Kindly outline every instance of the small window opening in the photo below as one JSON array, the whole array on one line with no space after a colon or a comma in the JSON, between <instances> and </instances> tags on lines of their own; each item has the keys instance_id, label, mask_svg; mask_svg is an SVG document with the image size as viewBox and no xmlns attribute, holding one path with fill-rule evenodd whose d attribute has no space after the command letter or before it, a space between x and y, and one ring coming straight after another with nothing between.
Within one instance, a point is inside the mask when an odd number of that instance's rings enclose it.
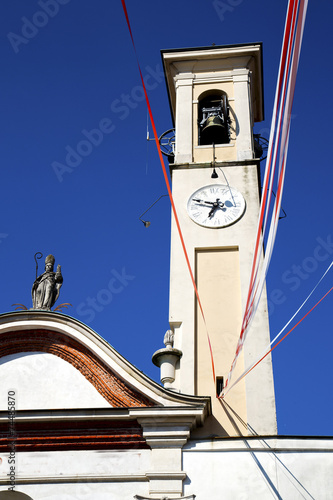
<instances>
[{"instance_id":1,"label":"small window opening","mask_svg":"<svg viewBox=\"0 0 333 500\"><path fill-rule=\"evenodd\" d=\"M220 395L223 390L224 384L224 377L222 376L218 377L216 377L216 391L218 396Z\"/></svg>"},{"instance_id":2,"label":"small window opening","mask_svg":"<svg viewBox=\"0 0 333 500\"><path fill-rule=\"evenodd\" d=\"M230 142L229 127L230 123L229 112L229 108L226 94L219 95L215 94L206 97L199 101L198 130L199 139L198 144L201 145L224 144Z\"/></svg>"}]
</instances>

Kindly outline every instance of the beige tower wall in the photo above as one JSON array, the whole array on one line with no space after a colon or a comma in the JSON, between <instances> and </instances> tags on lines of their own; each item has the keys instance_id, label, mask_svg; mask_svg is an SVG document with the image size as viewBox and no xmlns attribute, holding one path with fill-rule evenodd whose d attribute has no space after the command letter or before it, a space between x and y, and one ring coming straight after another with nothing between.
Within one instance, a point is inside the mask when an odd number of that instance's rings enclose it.
<instances>
[{"instance_id":1,"label":"beige tower wall","mask_svg":"<svg viewBox=\"0 0 333 500\"><path fill-rule=\"evenodd\" d=\"M225 370L235 350L242 322L241 281L240 276L239 249L235 247L218 249L199 249L196 253L196 278L198 290L204 311L205 317L205 322L200 309L197 305L196 318L196 393L209 395L212 399L213 414L219 422L220 426L214 423L217 432L222 433L233 434L235 430L223 407L216 397L216 385L213 376L212 360L207 337L208 332L212 349L216 377L225 376ZM243 421L247 422L246 407L246 391L245 382L241 381L231 393L228 402L233 409ZM237 365L235 376L244 370L244 361L242 355ZM242 428L241 433L247 433L246 429Z\"/></svg>"},{"instance_id":2,"label":"beige tower wall","mask_svg":"<svg viewBox=\"0 0 333 500\"><path fill-rule=\"evenodd\" d=\"M212 342L217 375L226 377L234 357L241 327L242 315L246 305L259 213L259 192L258 163L254 158L253 137L253 122L263 120L262 64L260 43L242 45L163 51L163 59L171 106L175 121L175 163L171 166L173 195L191 267L196 278L207 321L208 332ZM170 295L169 322L175 334L175 348L181 350L183 354L176 367L176 374L172 389L189 394L211 395L214 414L203 431L207 435L235 435L254 432L262 434L276 434L275 401L271 360L269 356L234 389L228 393L222 406L216 398L216 382L213 378L206 331L197 308L195 295L175 222L172 217L171 240ZM241 218L228 227L209 228L196 224L187 214L187 203L190 196L200 188L214 183L228 185L239 191L245 199L246 209ZM201 99L214 92L227 94L230 111L230 143L213 146L198 145L198 104ZM239 359L233 378L256 359L270 342L266 294L264 290L255 320L248 334L243 353ZM214 165L219 178L210 178Z\"/></svg>"},{"instance_id":3,"label":"beige tower wall","mask_svg":"<svg viewBox=\"0 0 333 500\"><path fill-rule=\"evenodd\" d=\"M206 314L212 324L208 324L209 335L215 329L214 325L223 324L228 313L228 323L233 329L231 342L233 346L223 352L216 363L218 376L226 376L233 360L240 331L241 316L245 307L249 282L258 219L259 201L257 162L251 161L238 164L217 164L219 179L211 179L211 165L193 164L174 165L172 172L173 195L192 270L195 274L198 257L201 261L196 273L200 290L204 295L204 311L216 298L214 288L202 284L203 275L215 277L230 265L223 259L230 254L220 251L237 248L237 259L234 259L234 280L228 300L233 301L233 306L225 315L220 305ZM212 395L214 418L218 419L221 427L217 430L208 429L210 433L235 435L239 433L231 424L232 420L225 410L221 411L220 404L215 397L215 384L211 376L205 375L202 384L198 382L197 363L197 353L203 349L206 354L200 360L201 373L211 373L211 362L207 355L208 344L200 326L196 329L198 320L195 295L174 219L172 217L171 242L170 294L169 321L175 333L175 347L184 352L176 371L176 378L172 388L188 394ZM262 434L276 434L275 400L271 360L268 356L241 384L227 395L226 402L256 432ZM241 192L246 202L246 209L240 220L230 226L219 229L207 228L200 226L191 220L186 209L188 199L198 188L212 183L225 184L223 172L231 186ZM263 350L270 342L266 295L264 291L255 321L248 335L244 348L244 362L240 357L234 379L244 366L248 366ZM214 351L224 349L225 343L219 344L219 334L212 333L214 341ZM215 262L212 258L203 255L209 249L219 261ZM236 400L241 392L243 401L240 405ZM203 267L202 262L201 256L206 260ZM242 432L247 432L247 428L243 427Z\"/></svg>"}]
</instances>

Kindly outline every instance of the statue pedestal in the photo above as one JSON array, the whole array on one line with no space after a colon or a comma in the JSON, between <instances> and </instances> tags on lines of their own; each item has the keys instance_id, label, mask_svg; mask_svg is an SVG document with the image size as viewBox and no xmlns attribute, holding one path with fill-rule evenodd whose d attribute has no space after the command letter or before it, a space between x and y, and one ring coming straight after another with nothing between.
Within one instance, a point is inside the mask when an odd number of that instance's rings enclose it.
<instances>
[{"instance_id":1,"label":"statue pedestal","mask_svg":"<svg viewBox=\"0 0 333 500\"><path fill-rule=\"evenodd\" d=\"M165 388L172 389L172 384L175 379L175 369L177 361L182 357L182 351L179 350L170 346L165 347L157 351L153 354L152 359L153 363L160 368L160 379Z\"/></svg>"}]
</instances>

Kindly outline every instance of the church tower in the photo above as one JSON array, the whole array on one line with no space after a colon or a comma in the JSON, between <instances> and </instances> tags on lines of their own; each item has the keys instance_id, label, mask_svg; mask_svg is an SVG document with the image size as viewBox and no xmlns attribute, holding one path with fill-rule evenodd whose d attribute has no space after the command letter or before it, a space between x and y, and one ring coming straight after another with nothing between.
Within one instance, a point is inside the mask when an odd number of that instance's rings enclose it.
<instances>
[{"instance_id":1,"label":"church tower","mask_svg":"<svg viewBox=\"0 0 333 500\"><path fill-rule=\"evenodd\" d=\"M169 315L170 326L174 334L174 348L183 354L176 365L174 381L169 382L169 389L183 393L212 397L212 415L207 433L223 436L256 433L260 435L276 434L275 402L271 359L270 355L228 394L223 404L218 401L216 394L231 366L240 332L249 283L260 201L260 164L253 135L253 123L263 120L262 44L247 44L161 51L162 55L171 109L175 126L175 146L170 165L174 200L190 261L203 307L215 362L216 380L212 377L212 367L206 329L195 295L174 218L171 229L170 304ZM263 350L269 343L269 331L266 292L264 291L260 305L233 375L234 380Z\"/></svg>"}]
</instances>

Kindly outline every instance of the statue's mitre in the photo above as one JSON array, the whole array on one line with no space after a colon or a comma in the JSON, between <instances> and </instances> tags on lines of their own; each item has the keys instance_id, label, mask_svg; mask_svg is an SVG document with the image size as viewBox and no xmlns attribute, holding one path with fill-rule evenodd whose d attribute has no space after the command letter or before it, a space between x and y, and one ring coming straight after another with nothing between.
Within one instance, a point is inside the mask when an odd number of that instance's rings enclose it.
<instances>
[{"instance_id":1,"label":"statue's mitre","mask_svg":"<svg viewBox=\"0 0 333 500\"><path fill-rule=\"evenodd\" d=\"M50 254L50 255L47 256L45 260L45 266L46 264L50 264L54 265L55 261L55 260L54 256Z\"/></svg>"}]
</instances>

